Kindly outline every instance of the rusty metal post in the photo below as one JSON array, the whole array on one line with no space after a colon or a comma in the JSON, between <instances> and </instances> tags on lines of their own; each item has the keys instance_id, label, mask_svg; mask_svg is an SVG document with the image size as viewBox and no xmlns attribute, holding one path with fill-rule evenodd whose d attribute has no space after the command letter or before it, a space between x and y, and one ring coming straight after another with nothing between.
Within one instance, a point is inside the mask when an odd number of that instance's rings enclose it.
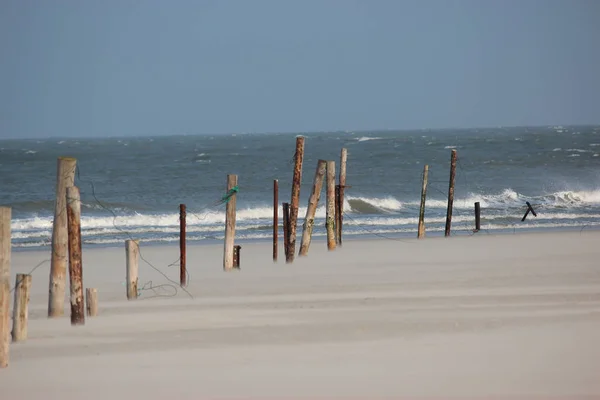
<instances>
[{"instance_id":1,"label":"rusty metal post","mask_svg":"<svg viewBox=\"0 0 600 400\"><path fill-rule=\"evenodd\" d=\"M80 222L81 208L80 193L79 188L75 186L71 186L66 189L66 202L67 216L68 238L69 271L70 283L71 323L71 325L85 325L85 311L84 296L82 278L82 258L81 227Z\"/></svg>"},{"instance_id":2,"label":"rusty metal post","mask_svg":"<svg viewBox=\"0 0 600 400\"><path fill-rule=\"evenodd\" d=\"M282 203L283 213L283 226L284 246L284 250L286 257L286 261L287 259L287 254L289 250L289 218L290 210L289 203Z\"/></svg>"},{"instance_id":3,"label":"rusty metal post","mask_svg":"<svg viewBox=\"0 0 600 400\"><path fill-rule=\"evenodd\" d=\"M448 196L447 215L446 217L445 234L446 237L450 236L451 228L451 224L453 208L454 193L455 185L456 166L457 154L456 149L452 149L451 156L450 175Z\"/></svg>"},{"instance_id":4,"label":"rusty metal post","mask_svg":"<svg viewBox=\"0 0 600 400\"><path fill-rule=\"evenodd\" d=\"M234 268L240 269L240 258L241 246L239 245L235 245L234 247L234 251L233 264Z\"/></svg>"},{"instance_id":5,"label":"rusty metal post","mask_svg":"<svg viewBox=\"0 0 600 400\"><path fill-rule=\"evenodd\" d=\"M186 204L180 204L180 286L183 287L187 285L186 257Z\"/></svg>"},{"instance_id":6,"label":"rusty metal post","mask_svg":"<svg viewBox=\"0 0 600 400\"><path fill-rule=\"evenodd\" d=\"M339 228L341 224L340 219L341 219L340 194L340 185L336 185L335 188L335 236L336 244L339 244L341 239L341 233Z\"/></svg>"},{"instance_id":7,"label":"rusty metal post","mask_svg":"<svg viewBox=\"0 0 600 400\"><path fill-rule=\"evenodd\" d=\"M279 208L278 201L278 181L276 178L273 183L273 261L277 263L278 255L278 206Z\"/></svg>"},{"instance_id":8,"label":"rusty metal post","mask_svg":"<svg viewBox=\"0 0 600 400\"><path fill-rule=\"evenodd\" d=\"M425 164L423 172L422 187L420 205L419 213L418 230L418 238L420 239L425 237L425 226L424 222L425 210L426 199L428 180L428 165Z\"/></svg>"},{"instance_id":9,"label":"rusty metal post","mask_svg":"<svg viewBox=\"0 0 600 400\"><path fill-rule=\"evenodd\" d=\"M286 253L286 262L291 264L294 260L294 258L296 239L296 235L298 215L300 191L302 176L302 170L305 138L299 135L296 139L296 148L294 160L295 160L292 187L288 229L289 233L288 250Z\"/></svg>"}]
</instances>

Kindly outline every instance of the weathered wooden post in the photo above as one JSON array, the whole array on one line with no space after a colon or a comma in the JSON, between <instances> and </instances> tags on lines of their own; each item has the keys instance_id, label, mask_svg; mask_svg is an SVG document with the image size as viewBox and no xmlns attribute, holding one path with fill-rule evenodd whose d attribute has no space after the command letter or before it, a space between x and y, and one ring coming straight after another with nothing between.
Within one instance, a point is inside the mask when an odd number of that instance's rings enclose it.
<instances>
[{"instance_id":1,"label":"weathered wooden post","mask_svg":"<svg viewBox=\"0 0 600 400\"><path fill-rule=\"evenodd\" d=\"M346 185L346 177L347 155L347 149L342 147L341 151L340 162L339 185L339 205L338 216L336 220L336 232L337 244L341 246L342 244L343 217L344 213L344 192Z\"/></svg>"},{"instance_id":2,"label":"weathered wooden post","mask_svg":"<svg viewBox=\"0 0 600 400\"><path fill-rule=\"evenodd\" d=\"M126 280L127 288L126 292L128 300L134 300L138 298L138 271L140 251L139 250L139 240L126 240L125 244L126 250Z\"/></svg>"},{"instance_id":3,"label":"weathered wooden post","mask_svg":"<svg viewBox=\"0 0 600 400\"><path fill-rule=\"evenodd\" d=\"M452 149L451 156L450 175L448 196L447 215L446 217L445 234L446 237L450 236L451 229L451 225L453 206L454 194L455 182L456 166L457 154L456 149Z\"/></svg>"},{"instance_id":4,"label":"weathered wooden post","mask_svg":"<svg viewBox=\"0 0 600 400\"><path fill-rule=\"evenodd\" d=\"M286 262L290 263L294 261L294 257L296 241L296 235L298 215L300 191L302 178L302 170L305 138L299 135L296 139L296 150L294 158L295 160L293 178L291 197L289 221L289 248L286 254Z\"/></svg>"},{"instance_id":5,"label":"weathered wooden post","mask_svg":"<svg viewBox=\"0 0 600 400\"><path fill-rule=\"evenodd\" d=\"M480 230L480 202L475 202L475 232L479 232Z\"/></svg>"},{"instance_id":6,"label":"weathered wooden post","mask_svg":"<svg viewBox=\"0 0 600 400\"><path fill-rule=\"evenodd\" d=\"M67 204L68 238L69 262L70 293L71 313L71 325L81 325L85 324L84 302L83 294L82 271L82 255L81 232L80 220L81 210L80 192L78 187L72 186L67 188L66 198Z\"/></svg>"},{"instance_id":7,"label":"weathered wooden post","mask_svg":"<svg viewBox=\"0 0 600 400\"><path fill-rule=\"evenodd\" d=\"M424 218L425 210L426 196L428 180L428 165L425 165L423 172L422 187L420 205L419 217L418 228L418 238L420 239L425 237L425 231Z\"/></svg>"},{"instance_id":8,"label":"weathered wooden post","mask_svg":"<svg viewBox=\"0 0 600 400\"><path fill-rule=\"evenodd\" d=\"M17 274L16 279L14 299L13 310L13 317L12 340L14 342L23 341L27 339L28 331L28 306L30 294L31 282L32 277L28 274Z\"/></svg>"},{"instance_id":9,"label":"weathered wooden post","mask_svg":"<svg viewBox=\"0 0 600 400\"><path fill-rule=\"evenodd\" d=\"M183 287L187 285L186 257L186 204L180 204L180 286Z\"/></svg>"},{"instance_id":10,"label":"weathered wooden post","mask_svg":"<svg viewBox=\"0 0 600 400\"><path fill-rule=\"evenodd\" d=\"M11 242L11 208L7 207L0 207L0 368L4 368L8 366L9 362L10 324L9 308L10 298L10 282Z\"/></svg>"},{"instance_id":11,"label":"weathered wooden post","mask_svg":"<svg viewBox=\"0 0 600 400\"><path fill-rule=\"evenodd\" d=\"M303 231L300 249L299 256L304 256L308 254L314 223L315 214L321 194L326 167L327 162L324 160L318 160L317 166L313 182L312 191L308 203L305 220L303 226Z\"/></svg>"},{"instance_id":12,"label":"weathered wooden post","mask_svg":"<svg viewBox=\"0 0 600 400\"><path fill-rule=\"evenodd\" d=\"M278 210L279 206L278 199L278 181L276 178L273 183L273 261L277 263L278 255Z\"/></svg>"},{"instance_id":13,"label":"weathered wooden post","mask_svg":"<svg viewBox=\"0 0 600 400\"><path fill-rule=\"evenodd\" d=\"M327 241L327 246L330 251L336 249L335 232L335 161L327 161L326 166L327 181L326 184L326 191L327 195L326 200L326 219Z\"/></svg>"},{"instance_id":14,"label":"weathered wooden post","mask_svg":"<svg viewBox=\"0 0 600 400\"><path fill-rule=\"evenodd\" d=\"M57 175L55 207L53 223L51 263L50 269L49 292L48 317L58 317L64 315L64 302L66 282L67 259L68 251L67 211L66 204L66 191L67 187L73 186L74 182L76 167L76 159L68 157L59 157L57 163Z\"/></svg>"},{"instance_id":15,"label":"weathered wooden post","mask_svg":"<svg viewBox=\"0 0 600 400\"><path fill-rule=\"evenodd\" d=\"M87 314L89 317L93 317L97 316L98 310L98 306L97 289L95 288L86 288L86 304Z\"/></svg>"},{"instance_id":16,"label":"weathered wooden post","mask_svg":"<svg viewBox=\"0 0 600 400\"><path fill-rule=\"evenodd\" d=\"M226 272L234 269L233 261L236 220L236 194L234 193L230 195L230 193L238 184L237 175L227 175L227 192L230 196L227 201L226 206L225 234L224 247L223 267Z\"/></svg>"},{"instance_id":17,"label":"weathered wooden post","mask_svg":"<svg viewBox=\"0 0 600 400\"><path fill-rule=\"evenodd\" d=\"M287 254L289 250L289 217L290 213L289 208L289 203L282 203L283 215L283 225L284 247L284 251L286 256L286 260L288 259Z\"/></svg>"}]
</instances>

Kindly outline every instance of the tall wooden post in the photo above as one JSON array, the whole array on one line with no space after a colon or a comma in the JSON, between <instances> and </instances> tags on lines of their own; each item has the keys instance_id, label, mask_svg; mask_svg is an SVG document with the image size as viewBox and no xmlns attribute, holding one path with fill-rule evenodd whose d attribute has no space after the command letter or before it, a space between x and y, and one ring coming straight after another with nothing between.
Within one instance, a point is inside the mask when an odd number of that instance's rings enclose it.
<instances>
[{"instance_id":1,"label":"tall wooden post","mask_svg":"<svg viewBox=\"0 0 600 400\"><path fill-rule=\"evenodd\" d=\"M328 250L333 250L336 248L335 235L335 161L327 161L326 168L327 179L326 186L326 191L327 195L326 200L326 219L327 241Z\"/></svg>"},{"instance_id":2,"label":"tall wooden post","mask_svg":"<svg viewBox=\"0 0 600 400\"><path fill-rule=\"evenodd\" d=\"M480 202L475 202L475 232L479 232L480 230Z\"/></svg>"},{"instance_id":3,"label":"tall wooden post","mask_svg":"<svg viewBox=\"0 0 600 400\"><path fill-rule=\"evenodd\" d=\"M300 191L302 178L302 170L305 138L299 135L296 139L296 145L294 170L290 206L289 229L289 248L286 254L286 262L291 263L294 259L296 240L296 235L298 215Z\"/></svg>"},{"instance_id":4,"label":"tall wooden post","mask_svg":"<svg viewBox=\"0 0 600 400\"><path fill-rule=\"evenodd\" d=\"M308 254L314 223L315 214L321 194L326 167L327 162L324 160L318 160L317 166L313 182L312 191L309 200L304 223L300 249L299 256L304 256Z\"/></svg>"},{"instance_id":5,"label":"tall wooden post","mask_svg":"<svg viewBox=\"0 0 600 400\"><path fill-rule=\"evenodd\" d=\"M97 289L95 288L86 288L86 304L87 314L89 317L93 317L97 316L98 310L98 304Z\"/></svg>"},{"instance_id":6,"label":"tall wooden post","mask_svg":"<svg viewBox=\"0 0 600 400\"><path fill-rule=\"evenodd\" d=\"M12 340L14 342L23 341L27 339L28 331L28 306L30 295L31 281L32 277L28 274L17 274L16 279L13 310L13 317Z\"/></svg>"},{"instance_id":7,"label":"tall wooden post","mask_svg":"<svg viewBox=\"0 0 600 400\"><path fill-rule=\"evenodd\" d=\"M224 240L224 248L223 267L225 271L233 270L234 266L233 260L236 220L236 194L232 194L229 198L226 205L225 237ZM227 192L231 191L238 183L237 175L227 175Z\"/></svg>"},{"instance_id":8,"label":"tall wooden post","mask_svg":"<svg viewBox=\"0 0 600 400\"><path fill-rule=\"evenodd\" d=\"M139 240L126 240L125 244L126 252L126 280L127 288L126 292L128 300L133 300L138 298L138 271L140 251L139 248Z\"/></svg>"},{"instance_id":9,"label":"tall wooden post","mask_svg":"<svg viewBox=\"0 0 600 400\"><path fill-rule=\"evenodd\" d=\"M418 238L420 239L425 237L425 229L424 220L426 197L428 181L428 165L425 165L423 172L422 187L421 196L419 216L418 229Z\"/></svg>"},{"instance_id":10,"label":"tall wooden post","mask_svg":"<svg viewBox=\"0 0 600 400\"><path fill-rule=\"evenodd\" d=\"M336 245L339 245L340 241L340 233L339 231L341 215L340 202L340 185L335 185L335 193L334 200L335 206L334 217L335 237Z\"/></svg>"},{"instance_id":11,"label":"tall wooden post","mask_svg":"<svg viewBox=\"0 0 600 400\"><path fill-rule=\"evenodd\" d=\"M278 181L276 178L273 183L273 261L277 263L278 255L278 210L279 206L278 199Z\"/></svg>"},{"instance_id":12,"label":"tall wooden post","mask_svg":"<svg viewBox=\"0 0 600 400\"><path fill-rule=\"evenodd\" d=\"M342 244L343 217L344 213L344 192L346 185L346 176L347 154L347 149L342 147L341 151L340 162L339 185L339 205L338 216L336 222L336 232L337 244L341 246Z\"/></svg>"},{"instance_id":13,"label":"tall wooden post","mask_svg":"<svg viewBox=\"0 0 600 400\"><path fill-rule=\"evenodd\" d=\"M186 204L180 204L180 286L183 287L187 285L186 257Z\"/></svg>"},{"instance_id":14,"label":"tall wooden post","mask_svg":"<svg viewBox=\"0 0 600 400\"><path fill-rule=\"evenodd\" d=\"M81 209L80 193L79 188L75 186L67 187L66 199L67 203L68 239L69 261L70 295L71 311L71 325L83 325L85 322L85 310L82 279L82 256L81 233L80 219Z\"/></svg>"},{"instance_id":15,"label":"tall wooden post","mask_svg":"<svg viewBox=\"0 0 600 400\"><path fill-rule=\"evenodd\" d=\"M68 157L59 157L57 163L56 197L53 224L51 261L49 287L48 317L58 317L64 315L64 302L66 282L67 259L68 251L67 213L66 202L66 188L74 185L76 165L76 159Z\"/></svg>"},{"instance_id":16,"label":"tall wooden post","mask_svg":"<svg viewBox=\"0 0 600 400\"><path fill-rule=\"evenodd\" d=\"M453 207L454 193L455 183L456 165L457 153L455 149L452 149L451 155L450 176L448 197L448 201L446 221L445 230L445 235L446 237L450 236L451 228L451 224Z\"/></svg>"},{"instance_id":17,"label":"tall wooden post","mask_svg":"<svg viewBox=\"0 0 600 400\"><path fill-rule=\"evenodd\" d=\"M284 251L287 261L288 257L287 254L289 250L289 217L290 213L289 208L289 203L282 203L283 215L283 225L284 247Z\"/></svg>"},{"instance_id":18,"label":"tall wooden post","mask_svg":"<svg viewBox=\"0 0 600 400\"><path fill-rule=\"evenodd\" d=\"M10 324L9 308L10 298L10 282L11 242L11 208L5 207L0 207L0 368L4 368L8 366L9 362Z\"/></svg>"}]
</instances>

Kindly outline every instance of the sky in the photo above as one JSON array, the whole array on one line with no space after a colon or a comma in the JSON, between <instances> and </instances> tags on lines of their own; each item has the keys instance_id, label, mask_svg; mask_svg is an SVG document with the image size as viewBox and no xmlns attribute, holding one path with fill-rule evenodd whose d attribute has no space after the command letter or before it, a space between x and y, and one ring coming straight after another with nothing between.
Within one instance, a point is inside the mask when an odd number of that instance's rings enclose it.
<instances>
[{"instance_id":1,"label":"sky","mask_svg":"<svg viewBox=\"0 0 600 400\"><path fill-rule=\"evenodd\" d=\"M261 132L308 132L312 131L592 124L600 123L600 0L307 0L101 0L0 0L0 138L84 137Z\"/></svg>"}]
</instances>

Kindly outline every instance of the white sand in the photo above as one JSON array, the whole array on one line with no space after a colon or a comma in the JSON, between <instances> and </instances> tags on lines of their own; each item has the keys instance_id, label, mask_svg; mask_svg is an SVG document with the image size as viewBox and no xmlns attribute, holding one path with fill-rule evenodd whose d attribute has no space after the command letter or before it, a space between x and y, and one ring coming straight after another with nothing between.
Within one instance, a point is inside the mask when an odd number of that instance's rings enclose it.
<instances>
[{"instance_id":1,"label":"white sand","mask_svg":"<svg viewBox=\"0 0 600 400\"><path fill-rule=\"evenodd\" d=\"M11 346L11 365L0 372L0 399L91 399L310 398L369 398L423 396L442 398L459 397L531 398L538 396L573 399L577 396L600 396L600 232L505 235L399 241L384 240L346 241L343 249L328 253L323 241L314 241L309 256L287 266L284 261L272 264L270 243L242 245L242 271L222 272L222 246L187 246L193 300L180 291L175 298L144 299L153 293L145 291L139 301L128 302L125 298L125 248L84 250L84 286L99 288L100 314L81 327L71 327L67 307L65 317L53 321L46 318L49 263L34 271L28 341ZM178 246L142 248L142 256L178 281L178 267L165 267L178 258ZM46 252L13 252L12 275L27 271L50 254ZM140 280L163 284L165 279L141 261Z\"/></svg>"}]
</instances>

